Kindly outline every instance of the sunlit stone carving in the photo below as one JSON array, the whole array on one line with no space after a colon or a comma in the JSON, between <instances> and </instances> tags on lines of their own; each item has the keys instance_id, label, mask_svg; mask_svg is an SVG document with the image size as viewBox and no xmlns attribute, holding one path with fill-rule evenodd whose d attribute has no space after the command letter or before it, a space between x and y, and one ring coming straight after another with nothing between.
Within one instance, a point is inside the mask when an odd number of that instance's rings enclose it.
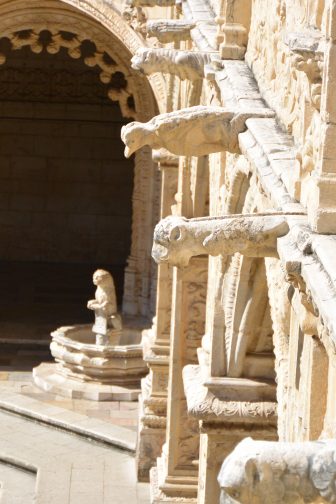
<instances>
[{"instance_id":1,"label":"sunlit stone carving","mask_svg":"<svg viewBox=\"0 0 336 504\"><path fill-rule=\"evenodd\" d=\"M202 218L188 219L177 216L169 216L159 222L155 228L152 255L157 263L167 262L172 265L182 267L187 266L191 257L204 254L213 256L222 255L229 255L239 252L247 256L256 257L277 257L276 244L277 238L286 234L289 229L285 215L269 214L253 214L249 215L237 215L214 218Z\"/></svg>"},{"instance_id":2,"label":"sunlit stone carving","mask_svg":"<svg viewBox=\"0 0 336 504\"><path fill-rule=\"evenodd\" d=\"M146 123L141 123L136 121L123 126L121 130L121 137L126 146L124 156L129 157L137 150L146 145L154 149L165 148L174 154L184 156L203 156L211 153L224 151L239 153L238 135L246 129L245 120L254 117L268 117L273 116L273 112L267 109L259 109L241 112L237 111L229 111L222 107L195 106L168 113L164 113L155 117Z\"/></svg>"},{"instance_id":3,"label":"sunlit stone carving","mask_svg":"<svg viewBox=\"0 0 336 504\"><path fill-rule=\"evenodd\" d=\"M168 73L176 75L183 80L187 79L193 81L204 78L204 66L211 62L211 54L207 53L158 48L140 48L132 58L132 68L148 75L150 75L156 72Z\"/></svg>"},{"instance_id":4,"label":"sunlit stone carving","mask_svg":"<svg viewBox=\"0 0 336 504\"><path fill-rule=\"evenodd\" d=\"M117 302L114 284L111 274L107 271L99 269L93 274L93 281L96 286L95 299L90 300L87 305L89 309L95 311L95 325L85 324L61 327L51 333L52 339L50 346L51 353L57 364L44 363L33 369L34 383L44 390L69 397L82 398L101 401L106 400L136 400L139 393L140 379L146 374L147 368L146 364L143 360L141 341L141 329L134 328L132 319L127 319L122 325L121 316L117 311Z\"/></svg>"},{"instance_id":5,"label":"sunlit stone carving","mask_svg":"<svg viewBox=\"0 0 336 504\"><path fill-rule=\"evenodd\" d=\"M95 294L95 299L88 301L87 307L95 312L95 323L92 330L96 335L96 345L118 344L120 337L120 331L122 327L121 318L117 311L117 307L116 296L113 278L110 273L104 270L97 270L93 276L93 282L97 287Z\"/></svg>"},{"instance_id":6,"label":"sunlit stone carving","mask_svg":"<svg viewBox=\"0 0 336 504\"><path fill-rule=\"evenodd\" d=\"M257 441L247 438L238 444L231 454L224 460L218 478L221 489L221 504L288 504L319 503L336 503L336 491L335 487L336 473L336 440L324 440L309 442L300 442L296 443Z\"/></svg>"},{"instance_id":7,"label":"sunlit stone carving","mask_svg":"<svg viewBox=\"0 0 336 504\"><path fill-rule=\"evenodd\" d=\"M191 36L190 33L191 29L195 27L195 23L181 19L172 19L174 20L166 19L160 20L153 20L147 21L146 26L146 32L148 37L155 37L162 43L168 43L172 42L189 40Z\"/></svg>"}]
</instances>

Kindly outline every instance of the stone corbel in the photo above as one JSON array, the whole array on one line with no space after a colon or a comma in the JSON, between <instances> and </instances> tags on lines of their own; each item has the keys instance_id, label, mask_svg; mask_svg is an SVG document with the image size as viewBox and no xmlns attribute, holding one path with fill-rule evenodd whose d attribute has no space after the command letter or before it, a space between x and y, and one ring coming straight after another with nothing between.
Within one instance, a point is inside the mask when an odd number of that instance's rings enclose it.
<instances>
[{"instance_id":1,"label":"stone corbel","mask_svg":"<svg viewBox=\"0 0 336 504\"><path fill-rule=\"evenodd\" d=\"M155 228L152 255L157 263L167 262L173 266L182 267L187 266L191 258L198 255L231 255L237 252L250 257L278 257L277 248L277 239L287 234L289 230L287 219L288 214L275 212L260 214L241 214L218 217L198 218L188 219L177 216L169 216L159 222Z\"/></svg>"},{"instance_id":2,"label":"stone corbel","mask_svg":"<svg viewBox=\"0 0 336 504\"><path fill-rule=\"evenodd\" d=\"M211 62L211 54L206 52L198 52L159 48L139 48L135 55L131 58L132 68L148 75L158 72L173 74L177 76L182 80L198 81L204 78L204 67Z\"/></svg>"},{"instance_id":3,"label":"stone corbel","mask_svg":"<svg viewBox=\"0 0 336 504\"><path fill-rule=\"evenodd\" d=\"M309 82L309 90L311 103L316 109L320 109L322 85L322 76L324 57L324 45L321 39L322 35L320 32L314 31L315 32L303 33L288 33L284 40L285 44L287 45L292 56L293 65L297 70L305 73Z\"/></svg>"},{"instance_id":4,"label":"stone corbel","mask_svg":"<svg viewBox=\"0 0 336 504\"><path fill-rule=\"evenodd\" d=\"M336 450L336 440L332 439L292 443L287 442L258 441L247 438L238 444L228 457L224 460L218 477L218 481L221 488L221 504L228 504L234 502L242 504L276 504L286 504L290 502L304 502L308 503L335 502L336 498L335 482L336 474L335 454Z\"/></svg>"},{"instance_id":5,"label":"stone corbel","mask_svg":"<svg viewBox=\"0 0 336 504\"><path fill-rule=\"evenodd\" d=\"M147 37L156 37L158 41L164 44L167 43L177 42L189 40L191 39L190 31L195 27L195 23L181 19L161 19L155 20L147 21L145 28L146 33Z\"/></svg>"},{"instance_id":6,"label":"stone corbel","mask_svg":"<svg viewBox=\"0 0 336 504\"><path fill-rule=\"evenodd\" d=\"M240 153L238 135L245 131L247 119L253 118L273 117L274 112L266 108L240 112L235 110L228 110L222 107L196 106L156 116L146 123L132 122L123 127L121 131L121 137L126 146L124 155L128 157L146 144L155 149L165 148L174 154L181 156L204 156L212 153L226 151L234 153Z\"/></svg>"},{"instance_id":7,"label":"stone corbel","mask_svg":"<svg viewBox=\"0 0 336 504\"><path fill-rule=\"evenodd\" d=\"M234 379L226 377L218 378L214 378L209 383L204 380L200 366L192 365L186 365L183 370L183 382L185 394L187 402L188 414L204 422L221 423L235 423L276 426L277 420L276 389L275 384L261 381L246 379Z\"/></svg>"}]
</instances>

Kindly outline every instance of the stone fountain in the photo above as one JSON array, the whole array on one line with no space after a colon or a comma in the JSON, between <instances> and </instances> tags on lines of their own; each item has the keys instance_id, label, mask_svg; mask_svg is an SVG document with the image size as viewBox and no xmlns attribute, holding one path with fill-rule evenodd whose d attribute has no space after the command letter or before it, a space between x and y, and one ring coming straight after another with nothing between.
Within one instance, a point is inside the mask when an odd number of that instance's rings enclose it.
<instances>
[{"instance_id":1,"label":"stone fountain","mask_svg":"<svg viewBox=\"0 0 336 504\"><path fill-rule=\"evenodd\" d=\"M48 392L72 398L79 398L100 401L124 400L129 401L136 400L140 391L140 380L147 372L147 367L143 359L141 340L141 329L137 321L125 318L123 322L121 316L117 311L116 295L113 279L109 272L102 270L97 270L93 276L93 282L97 287L95 294L95 299L88 301L87 308L95 312L95 322L93 326L89 324L61 327L51 333L52 339L50 346L51 353L55 359L56 363L43 363L33 369L33 380L38 387Z\"/></svg>"}]
</instances>

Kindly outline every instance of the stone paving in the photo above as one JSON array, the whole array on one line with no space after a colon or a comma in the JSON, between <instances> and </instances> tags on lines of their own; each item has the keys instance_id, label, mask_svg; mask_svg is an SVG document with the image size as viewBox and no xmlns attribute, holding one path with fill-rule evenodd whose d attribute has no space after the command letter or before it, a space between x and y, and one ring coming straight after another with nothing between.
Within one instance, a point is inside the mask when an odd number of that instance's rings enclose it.
<instances>
[{"instance_id":1,"label":"stone paving","mask_svg":"<svg viewBox=\"0 0 336 504\"><path fill-rule=\"evenodd\" d=\"M13 480L13 471L16 472L16 482L18 491L6 500L6 504L26 504L31 502L31 485L27 485L27 474L19 468L28 468L32 472L36 471L35 504L117 504L125 503L144 504L149 502L148 484L137 483L136 478L134 458L127 453L114 448L104 446L64 432L45 426L41 425L18 416L0 412L0 459L10 461L18 467L10 470L0 463L0 479L3 492L11 487Z\"/></svg>"},{"instance_id":2,"label":"stone paving","mask_svg":"<svg viewBox=\"0 0 336 504\"><path fill-rule=\"evenodd\" d=\"M149 503L149 485L137 483L134 456L135 445L138 408L137 402L100 402L69 399L43 392L33 385L31 376L31 368L38 363L39 359L48 360L47 350L34 346L0 344L0 504L120 504L126 502L130 504L142 504ZM36 422L36 420L47 422L69 429L72 433ZM115 441L129 450L123 451L111 445ZM8 412L3 409L22 414L24 417ZM96 441L102 439L105 443Z\"/></svg>"}]
</instances>

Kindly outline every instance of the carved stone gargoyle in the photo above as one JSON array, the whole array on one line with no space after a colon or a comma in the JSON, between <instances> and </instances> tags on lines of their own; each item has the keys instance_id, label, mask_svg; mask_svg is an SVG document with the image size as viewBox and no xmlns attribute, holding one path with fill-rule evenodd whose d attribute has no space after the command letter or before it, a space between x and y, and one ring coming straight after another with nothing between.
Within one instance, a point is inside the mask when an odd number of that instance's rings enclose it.
<instances>
[{"instance_id":1,"label":"carved stone gargoyle","mask_svg":"<svg viewBox=\"0 0 336 504\"><path fill-rule=\"evenodd\" d=\"M150 75L156 72L169 73L177 76L182 80L188 79L192 81L199 80L204 78L204 66L211 62L211 57L210 53L195 52L161 48L152 48L140 47L130 61L132 68L145 74Z\"/></svg>"},{"instance_id":2,"label":"carved stone gargoyle","mask_svg":"<svg viewBox=\"0 0 336 504\"><path fill-rule=\"evenodd\" d=\"M286 442L257 441L247 438L238 444L231 454L224 460L218 477L218 481L221 488L220 504L292 504L315 503L336 503L336 439L290 443Z\"/></svg>"},{"instance_id":3,"label":"carved stone gargoyle","mask_svg":"<svg viewBox=\"0 0 336 504\"><path fill-rule=\"evenodd\" d=\"M176 0L127 0L126 4L129 6L134 7L154 7L158 6L159 7L168 7L173 6L176 4Z\"/></svg>"},{"instance_id":4,"label":"carved stone gargoyle","mask_svg":"<svg viewBox=\"0 0 336 504\"><path fill-rule=\"evenodd\" d=\"M156 116L146 123L133 122L121 127L121 138L126 146L124 153L126 157L130 157L135 151L146 145L154 149L166 148L171 153L182 156L202 156L217 152L227 151L234 153L239 153L238 135L246 130L246 119L252 118L273 117L275 113L269 109L257 109L243 112L228 110L222 107L200 106L195 106Z\"/></svg>"},{"instance_id":5,"label":"carved stone gargoyle","mask_svg":"<svg viewBox=\"0 0 336 504\"><path fill-rule=\"evenodd\" d=\"M199 255L231 255L237 252L250 257L278 257L276 245L277 238L286 235L289 229L285 214L277 213L267 213L263 214L241 214L217 217L187 219L179 216L169 216L161 220L155 227L152 256L157 263L167 262L173 266L182 267L187 266L191 257Z\"/></svg>"},{"instance_id":6,"label":"carved stone gargoyle","mask_svg":"<svg viewBox=\"0 0 336 504\"><path fill-rule=\"evenodd\" d=\"M166 43L189 40L191 38L190 31L195 27L195 23L181 19L159 19L147 21L145 29L148 37L155 37L162 43Z\"/></svg>"}]
</instances>

